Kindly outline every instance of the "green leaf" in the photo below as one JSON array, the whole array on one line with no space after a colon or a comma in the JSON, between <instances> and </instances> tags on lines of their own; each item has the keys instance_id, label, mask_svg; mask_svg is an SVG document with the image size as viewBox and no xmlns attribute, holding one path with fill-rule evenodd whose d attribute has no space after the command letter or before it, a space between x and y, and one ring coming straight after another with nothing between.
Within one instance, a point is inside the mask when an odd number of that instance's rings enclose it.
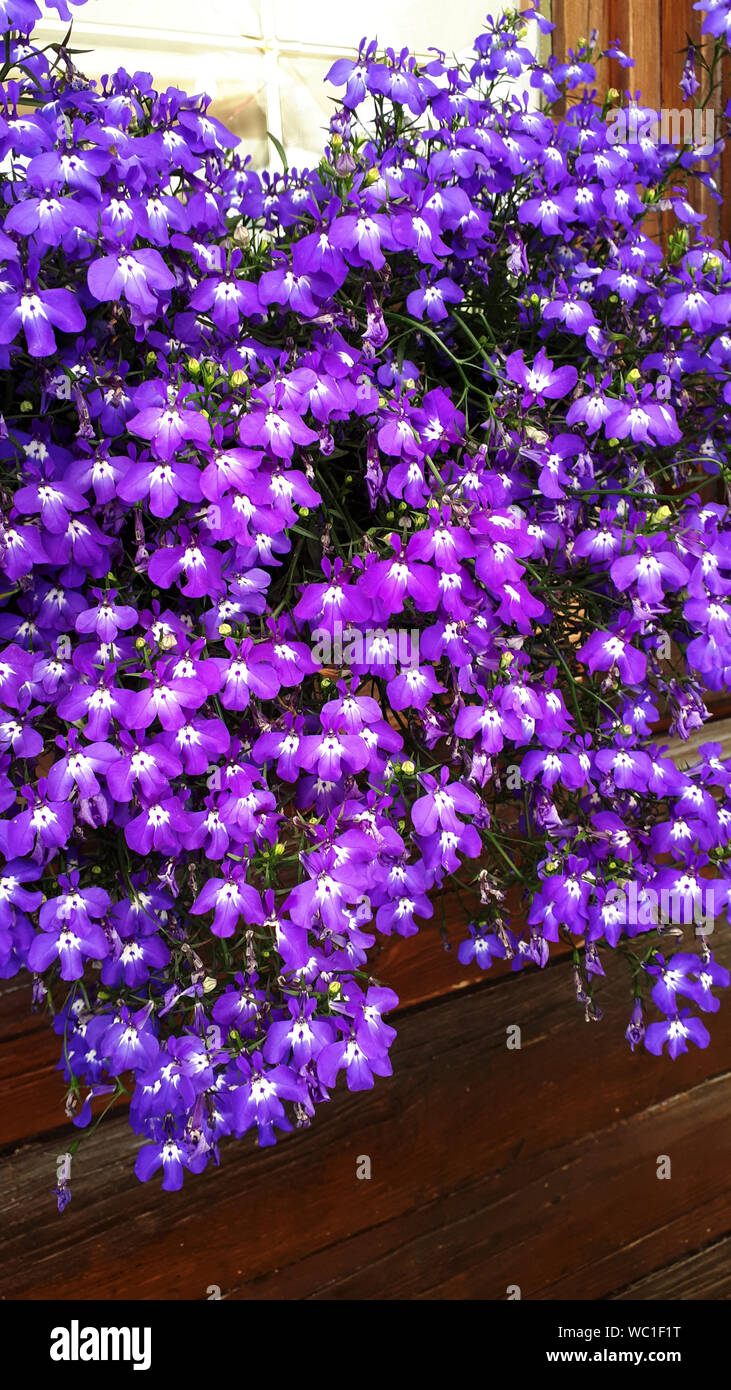
<instances>
[{"instance_id":1,"label":"green leaf","mask_svg":"<svg viewBox=\"0 0 731 1390\"><path fill-rule=\"evenodd\" d=\"M267 136L274 146L279 156L283 166L284 171L287 172L288 168L288 162L285 150L281 142L269 131L267 131Z\"/></svg>"}]
</instances>

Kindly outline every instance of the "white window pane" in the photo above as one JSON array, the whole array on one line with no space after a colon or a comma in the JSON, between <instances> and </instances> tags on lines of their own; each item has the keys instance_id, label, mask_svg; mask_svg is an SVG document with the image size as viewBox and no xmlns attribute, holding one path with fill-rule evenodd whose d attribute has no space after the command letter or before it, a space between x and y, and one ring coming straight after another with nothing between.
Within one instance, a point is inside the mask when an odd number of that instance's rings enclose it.
<instances>
[{"instance_id":1,"label":"white window pane","mask_svg":"<svg viewBox=\"0 0 731 1390\"><path fill-rule=\"evenodd\" d=\"M332 60L312 57L297 57L281 56L280 61L280 90L283 142L290 165L301 168L321 156L327 137L329 122L335 106L327 97L335 95L335 90L323 81Z\"/></svg>"},{"instance_id":2,"label":"white window pane","mask_svg":"<svg viewBox=\"0 0 731 1390\"><path fill-rule=\"evenodd\" d=\"M451 52L471 47L474 37L485 30L486 0L459 0L453 6L426 0L371 0L367 5L359 6L351 0L312 0L305 6L298 0L274 0L278 38L303 40L326 49L331 47L356 48L362 37L377 38L380 47L409 48L416 52L424 52L430 47L441 47ZM499 0L490 4L488 0L487 7L494 16L508 6Z\"/></svg>"},{"instance_id":3,"label":"white window pane","mask_svg":"<svg viewBox=\"0 0 731 1390\"><path fill-rule=\"evenodd\" d=\"M235 38L243 34L256 35L261 33L258 0L205 0L205 4L197 0L88 0L85 5L72 9L75 30L88 29L103 29L121 33L128 30L161 31L165 33L170 43L174 44L177 35L184 33ZM48 21L58 26L62 24L55 12L48 9Z\"/></svg>"}]
</instances>

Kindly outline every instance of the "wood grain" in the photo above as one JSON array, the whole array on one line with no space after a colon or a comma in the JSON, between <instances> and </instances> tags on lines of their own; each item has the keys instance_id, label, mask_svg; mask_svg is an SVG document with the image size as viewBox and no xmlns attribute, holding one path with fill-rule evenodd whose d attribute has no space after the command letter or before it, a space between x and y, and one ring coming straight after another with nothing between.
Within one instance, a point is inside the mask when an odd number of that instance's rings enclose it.
<instances>
[{"instance_id":1,"label":"wood grain","mask_svg":"<svg viewBox=\"0 0 731 1390\"><path fill-rule=\"evenodd\" d=\"M0 1291L6 1298L202 1298L211 1282L238 1298L504 1298L507 1283L520 1283L525 1298L601 1298L729 1233L727 1187L731 1012L712 1018L713 1046L671 1062L624 1052L621 1037L628 1009L626 983L617 975L603 992L604 1023L587 1026L571 1001L571 970L561 961L539 976L515 976L415 1010L402 1019L394 1052L394 1075L369 1093L352 1095L340 1089L310 1130L286 1138L274 1150L260 1151L246 1140L225 1144L223 1166L187 1183L182 1193L162 1195L156 1185L138 1186L130 1171L135 1144L122 1116L89 1139L76 1163L74 1201L61 1219L50 1196L56 1147L34 1142L5 1160L2 1184L3 1261ZM656 1157L666 1151L674 1161L672 1181L657 1181ZM505 1030L516 1023L523 1029L521 1050L507 1051ZM371 1181L355 1178L358 1155L371 1158Z\"/></svg>"},{"instance_id":2,"label":"wood grain","mask_svg":"<svg viewBox=\"0 0 731 1390\"><path fill-rule=\"evenodd\" d=\"M692 1300L731 1300L731 1240L730 1236L629 1285L613 1296L617 1300L644 1300L663 1301L669 1299Z\"/></svg>"}]
</instances>

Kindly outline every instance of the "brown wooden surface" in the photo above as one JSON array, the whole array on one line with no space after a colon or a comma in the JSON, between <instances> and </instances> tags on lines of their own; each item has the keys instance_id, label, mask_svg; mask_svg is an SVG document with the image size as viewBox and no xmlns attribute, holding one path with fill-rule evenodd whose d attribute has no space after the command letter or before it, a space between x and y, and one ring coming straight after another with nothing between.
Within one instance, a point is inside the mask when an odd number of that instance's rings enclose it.
<instances>
[{"instance_id":1,"label":"brown wooden surface","mask_svg":"<svg viewBox=\"0 0 731 1390\"><path fill-rule=\"evenodd\" d=\"M598 30L601 47L618 38L623 50L634 59L634 68L624 68L616 61L600 63L597 74L597 89L601 91L613 86L621 93L641 94L642 103L656 109L679 109L687 105L679 87L685 49L689 39L698 45L701 41L701 14L692 8L692 0L547 0L543 7L554 22L553 47L555 53L563 57L594 29ZM731 154L726 150L717 179L726 201L721 208L708 191L694 181L691 186L691 202L707 216L703 230L717 240L727 240L731 235ZM715 110L719 113L730 94L727 85L722 97L715 100ZM667 217L663 227L666 232L671 224Z\"/></svg>"},{"instance_id":2,"label":"brown wooden surface","mask_svg":"<svg viewBox=\"0 0 731 1390\"><path fill-rule=\"evenodd\" d=\"M662 1297L687 1297L711 1276L707 1258L689 1265L689 1257L720 1245L731 1233L726 1185L731 1144L729 1061L731 1010L711 1018L713 1046L671 1062L624 1050L621 1034L628 1014L627 983L619 971L602 992L603 1022L588 1026L572 1001L571 968L561 961L544 971L508 977L411 1010L400 1021L392 1078L380 1080L373 1092L350 1095L341 1085L310 1130L285 1137L276 1149L259 1151L250 1139L225 1144L222 1166L186 1183L183 1192L163 1195L156 1183L140 1186L130 1172L136 1144L122 1115L91 1136L74 1163L75 1197L61 1218L51 1196L59 1134L25 1144L4 1159L1 1189L3 1243L0 1294L5 1298L204 1298L211 1283L233 1298L420 1299L505 1298L508 1284L520 1284L524 1299L592 1299L622 1297L641 1280L664 1280ZM523 1031L520 1051L506 1049L507 1028L517 1023ZM657 1158L664 1153L672 1160L671 1180L656 1178ZM371 1157L372 1179L356 1178L358 1156ZM723 1263L715 1262L712 1277L723 1285Z\"/></svg>"}]
</instances>

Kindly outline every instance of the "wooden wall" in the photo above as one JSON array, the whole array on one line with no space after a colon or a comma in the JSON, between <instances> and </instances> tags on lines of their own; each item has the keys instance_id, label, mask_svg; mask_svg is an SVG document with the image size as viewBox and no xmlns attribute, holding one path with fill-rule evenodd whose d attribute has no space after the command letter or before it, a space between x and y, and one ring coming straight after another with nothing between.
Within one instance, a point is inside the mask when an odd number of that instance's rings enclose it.
<instances>
[{"instance_id":1,"label":"wooden wall","mask_svg":"<svg viewBox=\"0 0 731 1390\"><path fill-rule=\"evenodd\" d=\"M542 8L555 24L552 40L554 52L562 57L593 29L597 29L603 46L615 39L619 40L621 48L636 60L634 68L622 68L617 61L603 62L597 73L597 88L602 91L614 86L619 92L641 93L642 101L652 108L677 109L686 104L678 86L688 39L697 45L701 43L701 14L692 8L692 0L545 0ZM709 193L696 185L694 205L707 214L705 229L718 240L731 239L731 161L728 150L722 158L721 167L716 176L726 205L721 209ZM731 94L727 72L724 93L716 98L715 108L718 113Z\"/></svg>"}]
</instances>

